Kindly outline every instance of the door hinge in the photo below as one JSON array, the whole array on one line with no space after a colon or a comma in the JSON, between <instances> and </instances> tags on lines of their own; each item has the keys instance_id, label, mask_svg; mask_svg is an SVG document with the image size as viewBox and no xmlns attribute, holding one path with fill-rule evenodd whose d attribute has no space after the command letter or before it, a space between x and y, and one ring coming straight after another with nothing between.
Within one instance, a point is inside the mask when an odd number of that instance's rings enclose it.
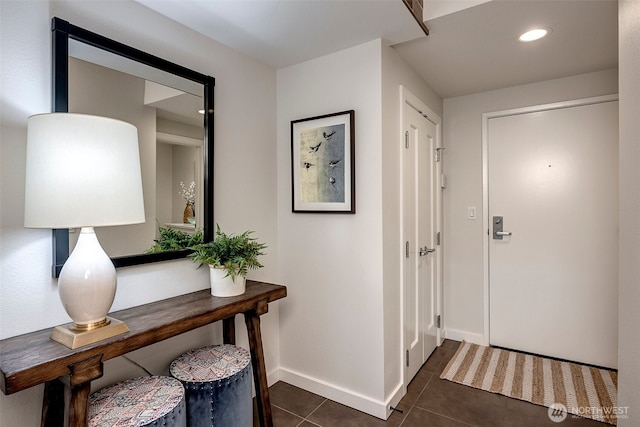
<instances>
[{"instance_id":1,"label":"door hinge","mask_svg":"<svg viewBox=\"0 0 640 427\"><path fill-rule=\"evenodd\" d=\"M441 232L438 231L436 234L435 238L436 242L437 247L438 246L441 245Z\"/></svg>"},{"instance_id":2,"label":"door hinge","mask_svg":"<svg viewBox=\"0 0 640 427\"><path fill-rule=\"evenodd\" d=\"M405 131L405 148L409 148L409 131Z\"/></svg>"},{"instance_id":3,"label":"door hinge","mask_svg":"<svg viewBox=\"0 0 640 427\"><path fill-rule=\"evenodd\" d=\"M442 150L446 149L442 147L438 147L440 148L435 148L435 160L436 162L440 162L442 158Z\"/></svg>"},{"instance_id":4,"label":"door hinge","mask_svg":"<svg viewBox=\"0 0 640 427\"><path fill-rule=\"evenodd\" d=\"M409 351L407 348L406 353L406 367L409 367Z\"/></svg>"},{"instance_id":5,"label":"door hinge","mask_svg":"<svg viewBox=\"0 0 640 427\"><path fill-rule=\"evenodd\" d=\"M436 318L436 328L441 328L441 315L437 315Z\"/></svg>"},{"instance_id":6,"label":"door hinge","mask_svg":"<svg viewBox=\"0 0 640 427\"><path fill-rule=\"evenodd\" d=\"M405 258L409 258L410 256L410 254L409 241L406 241L405 246Z\"/></svg>"},{"instance_id":7,"label":"door hinge","mask_svg":"<svg viewBox=\"0 0 640 427\"><path fill-rule=\"evenodd\" d=\"M446 189L446 176L443 172L443 174L441 174L441 180L440 185L441 189Z\"/></svg>"}]
</instances>

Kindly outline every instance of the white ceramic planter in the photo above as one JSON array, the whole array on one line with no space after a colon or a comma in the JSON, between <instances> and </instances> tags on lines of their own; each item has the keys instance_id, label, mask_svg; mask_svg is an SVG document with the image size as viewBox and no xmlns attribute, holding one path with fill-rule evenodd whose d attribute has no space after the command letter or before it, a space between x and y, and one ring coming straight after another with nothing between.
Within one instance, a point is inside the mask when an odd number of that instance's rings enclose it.
<instances>
[{"instance_id":1,"label":"white ceramic planter","mask_svg":"<svg viewBox=\"0 0 640 427\"><path fill-rule=\"evenodd\" d=\"M212 296L221 297L228 297L240 295L245 292L246 280L243 276L236 276L235 281L229 275L228 277L225 270L221 268L217 268L210 266L210 274L211 292Z\"/></svg>"}]
</instances>

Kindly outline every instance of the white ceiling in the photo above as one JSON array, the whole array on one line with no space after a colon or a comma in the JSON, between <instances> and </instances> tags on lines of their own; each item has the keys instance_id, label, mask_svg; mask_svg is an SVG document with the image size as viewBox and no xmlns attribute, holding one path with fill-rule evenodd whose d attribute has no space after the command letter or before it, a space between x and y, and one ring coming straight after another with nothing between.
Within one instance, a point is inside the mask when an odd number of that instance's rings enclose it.
<instances>
[{"instance_id":1,"label":"white ceiling","mask_svg":"<svg viewBox=\"0 0 640 427\"><path fill-rule=\"evenodd\" d=\"M618 58L617 37L617 1L574 0L546 1L539 0L531 1L493 1L429 21L430 36L395 45L396 50L422 75L439 94L445 98L617 67ZM522 32L537 26L549 27L552 31L550 35L536 42L522 43L516 39Z\"/></svg>"},{"instance_id":2,"label":"white ceiling","mask_svg":"<svg viewBox=\"0 0 640 427\"><path fill-rule=\"evenodd\" d=\"M438 94L445 98L617 67L617 0L425 0L425 18L431 34L426 37L400 0L135 0L140 3L194 30L276 68L281 68L379 38L387 39L403 58L416 69ZM517 42L517 35L533 26L544 26L552 29L551 36L528 45Z\"/></svg>"}]
</instances>

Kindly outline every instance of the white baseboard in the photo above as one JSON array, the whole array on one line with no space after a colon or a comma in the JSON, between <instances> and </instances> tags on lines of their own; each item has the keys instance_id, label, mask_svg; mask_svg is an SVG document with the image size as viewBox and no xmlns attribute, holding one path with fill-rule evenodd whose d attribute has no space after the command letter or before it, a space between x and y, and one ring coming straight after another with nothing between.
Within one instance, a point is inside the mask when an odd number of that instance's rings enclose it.
<instances>
[{"instance_id":1,"label":"white baseboard","mask_svg":"<svg viewBox=\"0 0 640 427\"><path fill-rule=\"evenodd\" d=\"M268 373L267 374L267 381L268 387L270 387L274 384L280 380L280 370L278 369L274 369L274 370ZM255 388L255 383L252 377L252 398L257 396L256 395Z\"/></svg>"},{"instance_id":2,"label":"white baseboard","mask_svg":"<svg viewBox=\"0 0 640 427\"><path fill-rule=\"evenodd\" d=\"M457 341L464 341L475 344L480 345L485 345L485 338L483 334L478 334L460 330L450 329L444 328L443 334L445 338Z\"/></svg>"},{"instance_id":3,"label":"white baseboard","mask_svg":"<svg viewBox=\"0 0 640 427\"><path fill-rule=\"evenodd\" d=\"M402 383L401 383L396 386L395 390L391 394L391 396L387 398L385 405L386 411L386 420L391 414L391 407L397 407L397 406L406 393L406 390Z\"/></svg>"},{"instance_id":4,"label":"white baseboard","mask_svg":"<svg viewBox=\"0 0 640 427\"><path fill-rule=\"evenodd\" d=\"M268 373L267 374L267 382L269 387L270 387L274 384L280 380L280 370L275 368L272 372Z\"/></svg>"},{"instance_id":5,"label":"white baseboard","mask_svg":"<svg viewBox=\"0 0 640 427\"><path fill-rule=\"evenodd\" d=\"M345 388L316 379L300 373L289 370L284 368L280 368L279 375L279 380L290 384L360 411L381 419L386 420L390 415L391 411L388 407L397 405L400 400L404 395L404 391L402 384L398 385L389 398L385 401L380 401Z\"/></svg>"}]
</instances>

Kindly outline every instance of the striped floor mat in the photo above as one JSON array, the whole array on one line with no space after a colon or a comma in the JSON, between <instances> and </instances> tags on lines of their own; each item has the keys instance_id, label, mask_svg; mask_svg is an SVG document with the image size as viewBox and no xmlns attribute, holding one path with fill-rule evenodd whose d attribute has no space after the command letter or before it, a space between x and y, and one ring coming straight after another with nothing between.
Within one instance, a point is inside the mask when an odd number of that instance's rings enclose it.
<instances>
[{"instance_id":1,"label":"striped floor mat","mask_svg":"<svg viewBox=\"0 0 640 427\"><path fill-rule=\"evenodd\" d=\"M461 384L556 409L564 410L568 413L616 425L617 372L510 351L471 344L463 341L454 356L447 365L440 377ZM551 418L553 409L549 411ZM563 415L556 411L555 415Z\"/></svg>"}]
</instances>

